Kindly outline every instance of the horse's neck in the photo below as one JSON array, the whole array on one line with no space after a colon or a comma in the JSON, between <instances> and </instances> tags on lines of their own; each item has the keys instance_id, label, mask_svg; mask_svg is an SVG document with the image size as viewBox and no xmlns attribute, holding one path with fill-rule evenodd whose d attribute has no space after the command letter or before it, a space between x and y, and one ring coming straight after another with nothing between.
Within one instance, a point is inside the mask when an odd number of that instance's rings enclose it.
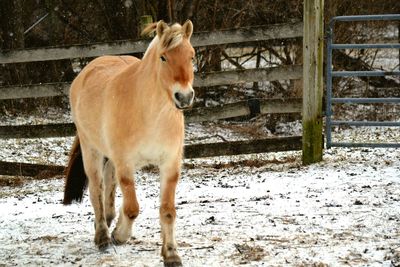
<instances>
[{"instance_id":1,"label":"horse's neck","mask_svg":"<svg viewBox=\"0 0 400 267\"><path fill-rule=\"evenodd\" d=\"M151 87L146 89L146 91L151 94L155 93L161 95L165 90L165 86L162 82L159 76L159 71L161 63L159 58L155 47L156 43L152 43L157 39L155 38L150 45L140 63L139 71L140 73L140 78L146 83L147 87Z\"/></svg>"},{"instance_id":2,"label":"horse's neck","mask_svg":"<svg viewBox=\"0 0 400 267\"><path fill-rule=\"evenodd\" d=\"M150 54L155 52L157 44L158 44L159 40L158 36L155 36L151 42L150 43L144 54L143 58L141 59L143 60Z\"/></svg>"},{"instance_id":3,"label":"horse's neck","mask_svg":"<svg viewBox=\"0 0 400 267\"><path fill-rule=\"evenodd\" d=\"M127 86L126 94L123 101L133 101L137 105L143 105L144 109L149 111L148 115L157 117L170 116L169 111L175 115L175 113L180 113L175 107L171 100L167 90L161 81L159 75L160 60L157 56L157 52L152 49L146 53L142 60L136 66L134 65L128 67L123 75L127 75L128 79L123 82L128 85ZM129 88L132 84L134 87ZM161 114L153 114L155 113L163 113Z\"/></svg>"},{"instance_id":4,"label":"horse's neck","mask_svg":"<svg viewBox=\"0 0 400 267\"><path fill-rule=\"evenodd\" d=\"M138 62L129 66L122 72L118 75L117 80L118 79L127 86L128 91L131 91L133 89L135 95L139 95L152 93L153 89L161 86L158 78L158 74L159 62L157 62L156 55L154 51L146 51L145 56ZM132 88L132 86L137 87L139 88Z\"/></svg>"}]
</instances>

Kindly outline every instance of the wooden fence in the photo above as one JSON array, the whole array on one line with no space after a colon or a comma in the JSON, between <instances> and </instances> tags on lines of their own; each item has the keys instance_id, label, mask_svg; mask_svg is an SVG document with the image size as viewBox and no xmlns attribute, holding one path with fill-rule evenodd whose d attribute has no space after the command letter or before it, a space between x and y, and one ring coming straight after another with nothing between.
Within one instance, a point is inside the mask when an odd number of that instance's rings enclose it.
<instances>
[{"instance_id":1,"label":"wooden fence","mask_svg":"<svg viewBox=\"0 0 400 267\"><path fill-rule=\"evenodd\" d=\"M150 40L139 40L137 41L122 41L107 43L90 44L64 47L56 47L10 51L0 53L0 64L18 63L76 58L94 57L106 54L123 54L144 52ZM251 99L246 101L242 101L217 107L197 108L185 112L186 122L199 122L230 118L255 114L280 113L300 113L302 109L302 99ZM192 38L192 43L194 47L228 44L234 44L281 39L302 38L303 22L282 24L254 27L231 30L195 33ZM190 158L265 152L295 150L300 150L302 147L301 136L257 140L189 145L185 147L185 157ZM258 69L250 69L205 73L196 73L194 87L202 87L260 81L268 81L298 79L302 78L303 73L302 66L295 65ZM0 126L0 138L37 138L70 136L75 134L74 124L49 124L46 125ZM44 97L67 95L69 90L69 83L53 83L48 84L0 87L0 100L9 99ZM48 170L60 172L62 166L53 166L0 162L0 174L7 174L36 175L39 171Z\"/></svg>"}]
</instances>

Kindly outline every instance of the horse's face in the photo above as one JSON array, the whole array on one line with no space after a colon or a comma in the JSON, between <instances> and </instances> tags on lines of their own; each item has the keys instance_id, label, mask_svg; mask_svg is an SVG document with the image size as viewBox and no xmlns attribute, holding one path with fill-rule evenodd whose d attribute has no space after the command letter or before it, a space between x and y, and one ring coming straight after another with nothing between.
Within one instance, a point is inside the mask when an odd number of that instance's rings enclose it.
<instances>
[{"instance_id":1,"label":"horse's face","mask_svg":"<svg viewBox=\"0 0 400 267\"><path fill-rule=\"evenodd\" d=\"M193 70L193 66L192 62L194 55L194 49L190 44L188 40L184 40L181 45L180 45L175 48L164 53L160 58L162 65L162 72L166 74L166 78L168 86L169 93L177 108L182 109L188 108L192 105L194 97L194 91L192 87L194 77Z\"/></svg>"},{"instance_id":2,"label":"horse's face","mask_svg":"<svg viewBox=\"0 0 400 267\"><path fill-rule=\"evenodd\" d=\"M171 99L178 109L184 109L189 107L193 104L194 96L194 91L192 87L194 77L193 68L193 60L195 53L190 41L190 37L192 33L192 23L189 21L182 26L183 38L179 45L171 49L165 51L160 55L161 67L161 74Z\"/></svg>"}]
</instances>

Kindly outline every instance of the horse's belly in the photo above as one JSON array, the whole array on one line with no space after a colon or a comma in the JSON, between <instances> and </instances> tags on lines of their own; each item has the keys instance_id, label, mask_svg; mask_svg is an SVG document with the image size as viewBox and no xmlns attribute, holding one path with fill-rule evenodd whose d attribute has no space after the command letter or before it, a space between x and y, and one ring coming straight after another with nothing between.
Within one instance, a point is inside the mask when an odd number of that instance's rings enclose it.
<instances>
[{"instance_id":1,"label":"horse's belly","mask_svg":"<svg viewBox=\"0 0 400 267\"><path fill-rule=\"evenodd\" d=\"M147 165L152 165L159 166L164 162L166 157L167 157L166 153L160 151L154 150L149 149L151 148L146 148L146 149L139 151L136 154L134 161L136 161L134 163L137 168L139 168L143 167Z\"/></svg>"},{"instance_id":2,"label":"horse's belly","mask_svg":"<svg viewBox=\"0 0 400 267\"><path fill-rule=\"evenodd\" d=\"M176 157L180 156L179 153L180 149L177 145L172 147L169 146L160 142L151 142L153 143L144 144L140 145L137 150L134 157L134 165L138 168L148 165L152 165L161 166L165 163L170 161L176 159Z\"/></svg>"}]
</instances>

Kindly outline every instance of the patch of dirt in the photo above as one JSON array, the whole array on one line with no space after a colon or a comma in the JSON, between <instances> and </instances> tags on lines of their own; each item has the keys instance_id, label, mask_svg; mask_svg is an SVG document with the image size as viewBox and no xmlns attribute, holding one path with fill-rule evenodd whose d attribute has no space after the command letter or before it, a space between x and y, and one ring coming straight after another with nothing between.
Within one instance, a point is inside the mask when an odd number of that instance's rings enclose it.
<instances>
[{"instance_id":1,"label":"patch of dirt","mask_svg":"<svg viewBox=\"0 0 400 267\"><path fill-rule=\"evenodd\" d=\"M264 257L268 255L268 253L261 246L255 245L249 245L248 243L245 243L241 244L234 244L235 248L236 248L237 252L232 255L233 260L239 264L246 264L253 261L261 261Z\"/></svg>"},{"instance_id":2,"label":"patch of dirt","mask_svg":"<svg viewBox=\"0 0 400 267\"><path fill-rule=\"evenodd\" d=\"M45 236L39 236L41 237L34 238L30 240L25 240L28 241L34 241L51 242L58 241L62 241L65 239L58 237L60 236L43 235Z\"/></svg>"},{"instance_id":3,"label":"patch of dirt","mask_svg":"<svg viewBox=\"0 0 400 267\"><path fill-rule=\"evenodd\" d=\"M394 267L400 267L400 244L399 246L392 248L391 247L389 251L385 256L385 260L390 261L391 265Z\"/></svg>"}]
</instances>

